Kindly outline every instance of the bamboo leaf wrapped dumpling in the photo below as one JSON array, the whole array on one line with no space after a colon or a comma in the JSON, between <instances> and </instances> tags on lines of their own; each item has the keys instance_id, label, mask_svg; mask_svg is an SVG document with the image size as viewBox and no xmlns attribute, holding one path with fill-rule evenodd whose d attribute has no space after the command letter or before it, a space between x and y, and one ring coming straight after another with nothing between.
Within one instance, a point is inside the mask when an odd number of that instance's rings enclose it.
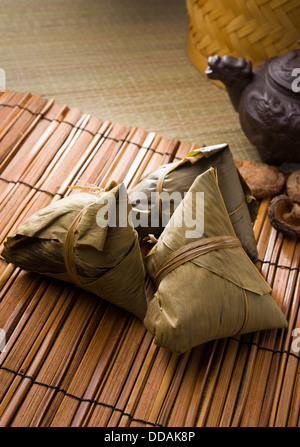
<instances>
[{"instance_id":1,"label":"bamboo leaf wrapped dumpling","mask_svg":"<svg viewBox=\"0 0 300 447\"><path fill-rule=\"evenodd\" d=\"M287 320L270 294L271 289L244 251L239 240L236 236L219 190L213 168L197 177L188 193L174 213L168 224L145 259L147 270L156 283L157 291L148 306L144 324L154 337L155 343L177 353L182 353L195 346L212 340L262 330L287 327ZM196 192L204 191L204 231L201 237L187 237L189 229L185 222L184 215L190 214L195 207Z\"/></svg>"},{"instance_id":2,"label":"bamboo leaf wrapped dumpling","mask_svg":"<svg viewBox=\"0 0 300 447\"><path fill-rule=\"evenodd\" d=\"M236 234L241 241L246 252L253 261L257 258L257 248L252 225L257 216L258 210L257 202L253 196L250 189L236 167L229 147L226 143L197 149L192 151L181 161L161 166L145 176L128 192L129 200L133 207L133 213L140 217L141 225L138 220L135 227L140 237L144 238L150 234L159 236L168 222L170 217L189 189L198 175L212 167L217 169L219 187L226 207ZM174 201L169 202L169 198L173 193Z\"/></svg>"},{"instance_id":3,"label":"bamboo leaf wrapped dumpling","mask_svg":"<svg viewBox=\"0 0 300 447\"><path fill-rule=\"evenodd\" d=\"M93 293L110 302L127 310L142 319L146 314L145 274L136 231L129 223L128 216L131 210L126 190L123 184L98 194L89 192L75 193L53 203L34 214L18 227L5 243L2 255L8 261L22 268L73 283L83 289Z\"/></svg>"}]
</instances>

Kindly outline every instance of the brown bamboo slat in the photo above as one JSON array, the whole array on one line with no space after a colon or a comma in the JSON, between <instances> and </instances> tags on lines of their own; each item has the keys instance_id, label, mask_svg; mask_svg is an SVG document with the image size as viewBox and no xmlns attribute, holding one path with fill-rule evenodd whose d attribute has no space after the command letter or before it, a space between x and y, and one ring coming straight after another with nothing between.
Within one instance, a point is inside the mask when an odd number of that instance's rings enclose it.
<instances>
[{"instance_id":1,"label":"brown bamboo slat","mask_svg":"<svg viewBox=\"0 0 300 447\"><path fill-rule=\"evenodd\" d=\"M23 373L34 374L39 364L38 360L42 351L38 349L42 346L44 338L47 338L52 331L48 332L52 323L59 314L61 310L71 300L66 300L65 293L60 294L59 288L55 293L60 295L51 312L49 314L49 307L42 306L37 308L37 312L43 323L42 325L30 320L23 329L21 324L24 324L24 319L22 319L16 329L19 334L21 333L28 337L27 343L21 343L19 336L15 341L13 355L9 356L3 361L6 368L14 369L15 368ZM9 381L7 376L5 381L2 375L1 388L1 393L5 392L5 396L2 400L0 408L1 420L1 425L5 426L10 422L14 415L14 410L19 404L26 391L31 384L31 380L25 380L25 390L20 376L10 376L13 380ZM51 300L49 296L44 296L43 300ZM3 359L5 352L1 356L1 364ZM29 314L25 312L27 319ZM11 336L15 339L15 333ZM42 315L38 313L42 310Z\"/></svg>"},{"instance_id":2,"label":"brown bamboo slat","mask_svg":"<svg viewBox=\"0 0 300 447\"><path fill-rule=\"evenodd\" d=\"M270 376L268 381L270 385L266 388L267 392L266 398L264 400L262 411L260 418L260 425L265 425L268 421L271 426L274 424L274 414L280 398L281 388L283 384L284 371L288 362L292 363L297 360L292 356L289 359L285 353L280 356L276 355L273 357ZM279 345L277 349L287 353L290 348L290 342L292 339L292 331L294 327L298 327L299 321L296 320L299 307L299 289L297 285L297 277L296 270L292 270L289 276L286 289L284 296L284 301L287 307L286 314L290 315L288 328L285 335L282 331L279 341ZM292 269L299 265L299 247L296 247L291 266ZM289 401L286 394L284 393L287 406ZM295 299L292 298L294 294Z\"/></svg>"},{"instance_id":3,"label":"brown bamboo slat","mask_svg":"<svg viewBox=\"0 0 300 447\"><path fill-rule=\"evenodd\" d=\"M63 378L70 370L74 372L74 366L79 364L82 359L83 351L82 346L87 347L87 342L91 340L91 332L86 330L87 327L95 329L95 318L97 316L101 318L103 311L102 306L97 306L96 301L87 299L84 307L77 299L74 304L60 331L59 337L51 347L48 355L37 377L37 381L42 382L51 383L51 387L58 387L62 388L62 381L66 387L67 381ZM19 410L18 416L14 421L14 425L26 425L37 426L43 423L44 416L50 416L54 400L55 391L45 388L41 389L38 385L32 385L31 389L28 393ZM59 362L59 367L58 369L55 362ZM91 317L95 313L95 317Z\"/></svg>"},{"instance_id":4,"label":"brown bamboo slat","mask_svg":"<svg viewBox=\"0 0 300 447\"><path fill-rule=\"evenodd\" d=\"M181 356L178 360L177 366L175 370L171 381L169 387L168 391L160 409L159 416L157 420L157 423L163 426L167 425L171 412L183 378L185 370L191 351L189 350ZM157 409L154 408L152 411L152 416L154 416ZM159 400L160 398L158 395L157 397Z\"/></svg>"},{"instance_id":5,"label":"brown bamboo slat","mask_svg":"<svg viewBox=\"0 0 300 447\"><path fill-rule=\"evenodd\" d=\"M1 123L4 123L5 120L8 115L12 112L13 107L18 101L17 97L22 98L24 95L24 93L18 93L11 91L3 91L5 92L1 92L0 101L0 113Z\"/></svg>"},{"instance_id":6,"label":"brown bamboo slat","mask_svg":"<svg viewBox=\"0 0 300 447\"><path fill-rule=\"evenodd\" d=\"M229 427L232 425L232 421L234 414L233 409L240 400L241 389L246 390L247 388L244 382L244 375L247 368L249 357L249 352L251 344L251 335L243 338L244 343L239 342L238 351L234 368L233 368L231 380L227 390L226 398L224 404L222 413L220 417L219 427ZM237 343L235 340L233 343Z\"/></svg>"},{"instance_id":7,"label":"brown bamboo slat","mask_svg":"<svg viewBox=\"0 0 300 447\"><path fill-rule=\"evenodd\" d=\"M17 225L23 218L25 212L30 209L31 213L34 212L33 203L34 199L46 178L51 172L59 158L68 147L69 142L68 138L72 138L78 129L72 129L72 122L75 127L80 115L78 110L67 112L66 118L67 122L62 122L57 130L46 143L44 150L37 155L33 161L26 169L21 178L22 182L15 185L11 193L15 199L10 201L8 196L0 209L1 223L1 235L6 236L9 231L12 231L13 225ZM49 201L49 194L44 193L44 207ZM35 189L31 188L32 185Z\"/></svg>"},{"instance_id":8,"label":"brown bamboo slat","mask_svg":"<svg viewBox=\"0 0 300 447\"><path fill-rule=\"evenodd\" d=\"M93 400L98 389L101 385L105 375L106 370L112 358L114 352L122 334L127 319L127 315L122 312L116 312L116 320L115 320L102 353L101 357L98 362L92 376L89 381L89 383L83 395L83 401L79 406L72 420L72 426L79 426L87 413L90 404L87 402L83 402L86 400ZM111 312L110 307L108 311L110 321L111 319L110 313L114 313L115 309ZM101 331L101 340L103 337L103 331ZM60 424L59 420L57 424Z\"/></svg>"},{"instance_id":9,"label":"brown bamboo slat","mask_svg":"<svg viewBox=\"0 0 300 447\"><path fill-rule=\"evenodd\" d=\"M31 128L34 123L40 119L41 114L50 104L46 105L48 101L38 95L34 95L26 102L24 101L21 108L16 108L16 113L13 119L12 118L0 133L1 142L0 157L1 166L6 165L14 155L14 154L17 149L19 142L23 140L23 135Z\"/></svg>"},{"instance_id":10,"label":"brown bamboo slat","mask_svg":"<svg viewBox=\"0 0 300 447\"><path fill-rule=\"evenodd\" d=\"M190 402L189 407L186 413L185 417L185 421L184 425L190 427L194 427L198 419L199 413L199 409L201 409L207 386L213 360L214 360L215 352L218 342L214 340L214 342L209 343L206 347L201 360L202 363L195 383L195 387Z\"/></svg>"},{"instance_id":11,"label":"brown bamboo slat","mask_svg":"<svg viewBox=\"0 0 300 447\"><path fill-rule=\"evenodd\" d=\"M152 358L157 351L148 332L147 331L141 343L133 363L130 369L130 372L127 378L124 382L122 391L119 396L116 405L117 411L114 410L107 424L108 427L123 426L127 425L132 419L133 412L131 411L135 404L136 396L138 396L140 384L147 378L148 370L148 365L151 364Z\"/></svg>"},{"instance_id":12,"label":"brown bamboo slat","mask_svg":"<svg viewBox=\"0 0 300 447\"><path fill-rule=\"evenodd\" d=\"M8 98L8 102L4 96L3 100L6 107L1 108L1 120L2 118L0 130L1 134L0 134L2 139L8 131L17 120L22 113L28 102L33 96L28 92L24 93L13 92Z\"/></svg>"},{"instance_id":13,"label":"brown bamboo slat","mask_svg":"<svg viewBox=\"0 0 300 447\"><path fill-rule=\"evenodd\" d=\"M67 361L62 363L60 374L59 376L55 370L52 374L54 374L51 380L52 386L55 388L47 389L47 395L45 394L38 407L35 416L30 423L35 426L39 425L44 426L49 426L56 415L57 410L60 406L71 382L91 341L97 326L105 311L105 303L91 303L90 301L88 313L86 319L86 323L77 330L78 336L76 340L74 353L68 352L70 345L66 345L64 351L68 359ZM57 346L54 347L54 356L57 351L61 351L61 343L65 343L65 333L61 333L64 339L57 340ZM57 393L56 388L66 391ZM90 312L93 309L93 317L89 317ZM68 325L72 325L73 321L69 319Z\"/></svg>"},{"instance_id":14,"label":"brown bamboo slat","mask_svg":"<svg viewBox=\"0 0 300 447\"><path fill-rule=\"evenodd\" d=\"M96 402L105 402L106 406L91 404L85 413L82 412L80 406L72 422L73 426L106 426L111 418L114 414L114 408L121 410L118 405L118 398L123 389L127 377L132 369L137 352L141 350L141 345L145 335L145 329L139 320L130 318L123 328L121 337L116 350L104 377L101 385L98 389L95 398Z\"/></svg>"},{"instance_id":15,"label":"brown bamboo slat","mask_svg":"<svg viewBox=\"0 0 300 447\"><path fill-rule=\"evenodd\" d=\"M265 402L264 397L262 394L262 389L266 390L268 387L268 381L272 375L276 373L276 369L273 361L273 355L272 350L276 351L281 349L280 342L280 331L270 331L261 333L260 344L265 350L264 353L261 349L257 354L256 363L249 395L251 396L247 402L241 424L247 426L251 425L258 426L263 404ZM286 285L288 280L289 273L289 269L277 269L273 282L273 297L283 309L283 298L285 294ZM278 261L280 265L290 265L294 250L294 243L288 240L283 242Z\"/></svg>"},{"instance_id":16,"label":"brown bamboo slat","mask_svg":"<svg viewBox=\"0 0 300 447\"><path fill-rule=\"evenodd\" d=\"M34 159L58 126L64 115L67 111L67 106L62 107L55 103L52 106L44 115L34 127L18 151L7 166L1 170L0 180L1 190L1 202L9 193L17 181L22 181L23 168L24 172Z\"/></svg>"},{"instance_id":17,"label":"brown bamboo slat","mask_svg":"<svg viewBox=\"0 0 300 447\"><path fill-rule=\"evenodd\" d=\"M219 426L222 415L225 402L230 384L231 384L232 374L233 373L239 346L237 342L229 340L227 345L224 349L224 361L222 364L222 374L219 375L214 391L213 397L207 417L205 422L205 426Z\"/></svg>"},{"instance_id":18,"label":"brown bamboo slat","mask_svg":"<svg viewBox=\"0 0 300 447\"><path fill-rule=\"evenodd\" d=\"M252 420L257 414L255 402L256 397L255 395L257 391L255 386L257 378L253 379L256 373L258 376L261 372L259 362L263 356L269 357L267 356L271 353L268 350L264 351L258 349L258 346L264 345L259 339L264 336L258 332L252 335L252 345L249 354L249 359L247 368L244 374L244 386L240 392L240 396L232 422L234 426L244 424L241 420L246 414L249 419L246 424L252 425ZM263 252L259 253L261 258L266 262L261 270L263 274L271 286L273 285L274 267L269 264L269 260L276 263L282 240L280 234L276 241L277 232L273 230L268 221L266 220L261 231L261 236L259 240L263 242ZM255 407L246 411L245 409L247 405ZM264 243L266 237L268 244ZM249 414L250 410L254 413ZM259 243L258 245L259 249L261 246ZM258 383L256 387L260 387Z\"/></svg>"},{"instance_id":19,"label":"brown bamboo slat","mask_svg":"<svg viewBox=\"0 0 300 447\"><path fill-rule=\"evenodd\" d=\"M207 348L206 346L198 346L191 351L188 358L178 393L178 396L174 405L169 421L172 426L186 426L186 419L190 410L191 402L192 398L194 394L194 388L198 377L203 367L205 368L203 361L203 356L205 359L205 352ZM212 347L214 343L209 343L210 347Z\"/></svg>"},{"instance_id":20,"label":"brown bamboo slat","mask_svg":"<svg viewBox=\"0 0 300 447\"><path fill-rule=\"evenodd\" d=\"M1 169L5 168L14 157L19 148L22 144L22 143L31 132L31 130L35 128L36 125L51 107L54 102L53 98L45 103L43 108L38 112L29 109L29 103L26 107L26 112L32 115L31 120L29 116L28 124L26 129L20 131L20 138L16 142L11 148L8 154L4 159L1 164ZM15 130L13 128L10 132L15 134ZM25 117L22 116L24 122Z\"/></svg>"},{"instance_id":21,"label":"brown bamboo slat","mask_svg":"<svg viewBox=\"0 0 300 447\"><path fill-rule=\"evenodd\" d=\"M137 160L136 164L134 167L134 171L132 171L132 176L129 172L124 180L124 184L126 184L128 189L136 185L136 184L141 178L144 174L151 160L154 155L160 141L161 137L152 132L147 136L147 137L142 148L141 147L142 154Z\"/></svg>"},{"instance_id":22,"label":"brown bamboo slat","mask_svg":"<svg viewBox=\"0 0 300 447\"><path fill-rule=\"evenodd\" d=\"M0 327L6 331L6 349L0 355L0 426L24 426L123 427L185 426L189 427L298 426L300 405L299 354L292 351L292 330L300 325L299 301L300 291L299 267L300 247L298 242L284 237L271 226L267 216L269 198L262 201L254 229L259 255L257 266L273 289L272 295L288 318L289 324L287 330L267 331L205 343L179 356L156 346L141 321L124 311L71 285L19 269L0 257ZM3 156L0 171L0 243L2 248L6 236L33 212L66 195L75 193L89 184L105 186L111 181L124 182L129 189L144 175L162 164L182 159L191 150L202 146L169 139L137 127L128 127L92 116L29 93L5 92L0 95L0 152ZM151 299L155 291L154 283L145 275L147 299ZM145 256L150 246L141 241L141 251Z\"/></svg>"},{"instance_id":23,"label":"brown bamboo slat","mask_svg":"<svg viewBox=\"0 0 300 447\"><path fill-rule=\"evenodd\" d=\"M134 415L139 402L140 397L145 387L153 365L159 350L152 341L149 349L146 354L135 383L133 389L132 389L124 410L125 415L122 416L118 424L119 427L125 427L130 425L131 421L129 414Z\"/></svg>"}]
</instances>

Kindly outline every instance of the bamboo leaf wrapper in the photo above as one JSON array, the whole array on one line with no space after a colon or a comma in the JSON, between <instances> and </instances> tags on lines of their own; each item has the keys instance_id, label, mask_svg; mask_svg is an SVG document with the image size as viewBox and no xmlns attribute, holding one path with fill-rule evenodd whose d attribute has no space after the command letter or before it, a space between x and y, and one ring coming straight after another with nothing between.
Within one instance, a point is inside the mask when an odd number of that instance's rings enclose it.
<instances>
[{"instance_id":1,"label":"bamboo leaf wrapper","mask_svg":"<svg viewBox=\"0 0 300 447\"><path fill-rule=\"evenodd\" d=\"M271 294L271 289L245 252L235 233L218 186L214 169L210 169L197 177L187 195L178 207L155 245L145 259L147 269L151 277L156 281L157 291L149 304L144 322L146 327L153 334L156 344L179 354L195 346L211 340L262 330L287 327L287 321ZM186 237L187 225L176 226L176 219L195 206L195 192L204 191L204 232L202 236L194 239Z\"/></svg>"},{"instance_id":2,"label":"bamboo leaf wrapper","mask_svg":"<svg viewBox=\"0 0 300 447\"><path fill-rule=\"evenodd\" d=\"M170 217L176 208L176 204L170 203L170 210L163 197L159 198L160 193L180 193L182 199L193 183L197 176L203 173L211 167L217 169L218 183L225 205L236 234L242 243L244 249L252 260L257 260L257 248L253 230L253 223L258 213L257 203L250 189L236 167L229 147L226 143L218 145L205 147L191 151L183 160L161 166L145 176L128 192L130 202L135 213L146 213L148 217L148 224L143 226L138 225L135 227L139 235L143 238L151 234L157 237L161 234ZM141 203L139 199L141 193L147 194L147 201ZM159 224L154 226L151 223L154 215L157 215ZM152 200L153 193L157 195L157 201Z\"/></svg>"},{"instance_id":3,"label":"bamboo leaf wrapper","mask_svg":"<svg viewBox=\"0 0 300 447\"><path fill-rule=\"evenodd\" d=\"M124 185L119 185L99 195L86 192L73 194L58 201L35 213L19 226L15 232L7 238L2 255L6 260L27 270L43 274L58 279L74 283L83 289L93 293L106 300L127 310L140 318L144 317L146 310L146 298L145 293L144 270L136 231L131 225L127 225L127 218L131 208ZM124 218L126 222L123 226L119 219L119 211L121 205L126 212ZM114 217L116 223L109 222L106 217L109 214ZM104 211L98 218L100 210Z\"/></svg>"}]
</instances>

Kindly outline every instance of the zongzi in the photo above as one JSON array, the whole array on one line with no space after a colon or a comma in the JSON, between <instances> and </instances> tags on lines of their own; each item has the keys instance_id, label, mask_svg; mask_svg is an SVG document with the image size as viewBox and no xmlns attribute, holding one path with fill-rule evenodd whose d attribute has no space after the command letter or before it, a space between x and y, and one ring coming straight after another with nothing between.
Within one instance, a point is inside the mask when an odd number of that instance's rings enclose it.
<instances>
[{"instance_id":1,"label":"zongzi","mask_svg":"<svg viewBox=\"0 0 300 447\"><path fill-rule=\"evenodd\" d=\"M245 252L235 233L217 183L215 170L211 168L197 177L193 184L153 247L146 257L145 262L147 270L156 283L157 290L148 306L144 324L154 337L156 344L179 354L195 346L211 340L262 330L286 327L287 320L270 294L271 289ZM199 237L187 237L188 228L183 216L192 213L197 199L197 192L204 192L204 221L203 234Z\"/></svg>"},{"instance_id":2,"label":"zongzi","mask_svg":"<svg viewBox=\"0 0 300 447\"><path fill-rule=\"evenodd\" d=\"M145 273L136 231L129 223L130 207L126 190L123 184L98 194L90 192L75 193L53 203L32 215L15 230L6 240L2 254L6 260L24 269L46 275L73 283L81 288L93 293L104 299L129 311L142 319L146 314Z\"/></svg>"},{"instance_id":3,"label":"zongzi","mask_svg":"<svg viewBox=\"0 0 300 447\"><path fill-rule=\"evenodd\" d=\"M174 211L179 204L197 176L204 172L211 167L216 168L218 173L218 184L236 234L250 258L255 261L257 257L257 248L253 230L253 223L258 213L257 203L250 189L235 165L233 157L227 144L221 144L193 150L181 161L164 165L147 174L128 192L129 199L136 217L134 225L140 237L144 238L151 234L158 237L165 227Z\"/></svg>"}]
</instances>

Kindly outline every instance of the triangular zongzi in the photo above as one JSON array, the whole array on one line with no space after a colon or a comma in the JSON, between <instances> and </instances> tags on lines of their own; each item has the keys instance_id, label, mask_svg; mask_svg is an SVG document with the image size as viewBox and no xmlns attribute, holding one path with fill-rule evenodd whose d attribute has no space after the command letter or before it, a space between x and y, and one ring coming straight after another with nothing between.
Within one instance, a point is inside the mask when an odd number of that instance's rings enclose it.
<instances>
[{"instance_id":1,"label":"triangular zongzi","mask_svg":"<svg viewBox=\"0 0 300 447\"><path fill-rule=\"evenodd\" d=\"M153 335L156 343L177 353L181 353L195 346L211 340L262 330L286 327L287 320L270 294L271 289L245 252L236 236L216 180L215 171L211 169L197 177L188 193L175 211L168 224L145 259L147 270L156 283L157 291L149 304L144 324ZM190 233L183 216L192 213L197 201L197 192L204 192L204 220L203 235L192 238L186 236Z\"/></svg>"},{"instance_id":2,"label":"triangular zongzi","mask_svg":"<svg viewBox=\"0 0 300 447\"><path fill-rule=\"evenodd\" d=\"M82 288L95 294L104 299L129 311L140 318L144 317L146 311L145 280L144 269L139 246L137 232L128 222L131 209L129 203L126 189L122 184L100 194L85 192L73 194L55 202L34 214L18 227L16 231L7 238L2 255L6 260L27 270L43 274L73 283Z\"/></svg>"},{"instance_id":3,"label":"triangular zongzi","mask_svg":"<svg viewBox=\"0 0 300 447\"><path fill-rule=\"evenodd\" d=\"M179 204L197 176L212 167L217 169L218 183L228 213L236 234L250 258L255 261L257 257L257 248L253 230L253 223L257 216L258 210L257 203L250 189L235 165L231 151L226 143L193 150L181 161L163 165L146 175L128 192L129 200L133 207L133 211L137 216L135 227L139 235L143 238L151 234L158 237L165 227L174 211Z\"/></svg>"}]
</instances>

